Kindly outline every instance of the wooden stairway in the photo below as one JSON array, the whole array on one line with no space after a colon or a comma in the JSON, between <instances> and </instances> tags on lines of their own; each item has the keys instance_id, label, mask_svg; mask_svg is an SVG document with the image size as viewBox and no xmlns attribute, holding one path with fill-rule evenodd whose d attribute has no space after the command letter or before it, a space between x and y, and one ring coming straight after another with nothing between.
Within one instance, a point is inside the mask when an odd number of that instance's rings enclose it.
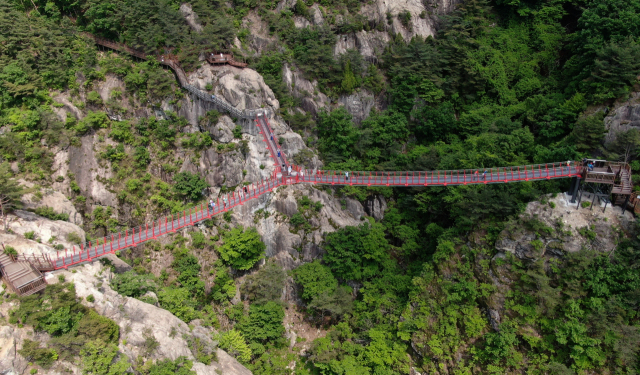
<instances>
[{"instance_id":1,"label":"wooden stairway","mask_svg":"<svg viewBox=\"0 0 640 375\"><path fill-rule=\"evenodd\" d=\"M24 296L35 293L45 288L47 284L42 274L28 261L16 261L10 256L0 252L0 273L5 284L10 290L19 295Z\"/></svg>"},{"instance_id":2,"label":"wooden stairway","mask_svg":"<svg viewBox=\"0 0 640 375\"><path fill-rule=\"evenodd\" d=\"M614 184L612 192L613 194L628 195L632 194L633 186L631 178L631 173L625 168L621 168L619 174L620 181L618 184Z\"/></svg>"}]
</instances>

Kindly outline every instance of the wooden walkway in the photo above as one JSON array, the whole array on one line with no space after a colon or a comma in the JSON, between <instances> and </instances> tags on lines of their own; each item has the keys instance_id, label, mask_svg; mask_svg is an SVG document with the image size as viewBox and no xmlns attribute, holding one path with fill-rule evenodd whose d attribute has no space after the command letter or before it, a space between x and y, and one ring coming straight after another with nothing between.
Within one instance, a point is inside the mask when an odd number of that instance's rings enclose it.
<instances>
[{"instance_id":1,"label":"wooden walkway","mask_svg":"<svg viewBox=\"0 0 640 375\"><path fill-rule=\"evenodd\" d=\"M10 256L0 252L0 272L2 275L2 279L7 287L13 292L23 296L35 293L45 288L47 284L41 272L34 266L32 262L25 260L15 260Z\"/></svg>"}]
</instances>

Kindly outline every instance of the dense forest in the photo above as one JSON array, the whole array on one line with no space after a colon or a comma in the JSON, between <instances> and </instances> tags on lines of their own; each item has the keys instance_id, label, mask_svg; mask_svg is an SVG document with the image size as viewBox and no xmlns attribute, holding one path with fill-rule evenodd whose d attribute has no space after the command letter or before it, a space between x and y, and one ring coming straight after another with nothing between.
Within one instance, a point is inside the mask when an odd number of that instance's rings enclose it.
<instances>
[{"instance_id":1,"label":"dense forest","mask_svg":"<svg viewBox=\"0 0 640 375\"><path fill-rule=\"evenodd\" d=\"M640 0L464 0L452 13L439 17L436 36L406 41L397 33L374 62L363 58L356 49L334 57L337 35L363 31L385 31L385 21L372 21L359 14L360 2L353 0L319 0L327 21L324 25L295 28L294 17L310 17L314 0L298 0L293 8L276 11L277 2L269 0L195 0L190 3L204 29L200 34L190 29L174 0L0 0L0 162L17 162L20 176L44 184L51 183L52 147L77 145L85 134L105 128L117 146L109 146L100 157L110 162L116 176L110 183L122 203L148 202L160 212L177 212L202 199L199 193L207 184L196 175L184 171L169 184L146 172L153 157L168 171L178 168L171 160L178 146L197 153L208 147L243 153L243 146L215 144L208 134L182 134L186 120L170 112L167 122L149 118L110 122L92 85L112 73L124 81L128 90L111 99L114 111L121 96L135 98L137 104L179 100L184 95L169 73L154 63L134 61L125 56L100 54L82 30L150 52L172 52L188 72L197 68L200 51L231 50L261 74L280 102L280 116L318 152L326 168L349 170L435 170L499 167L582 159L593 156L630 162L634 171L640 170L640 134L632 129L605 145L604 115L639 89L640 61ZM502 232L516 225L540 234L562 230L518 218L528 203L568 189L568 180L497 185L417 188L336 187L334 194L363 201L382 194L390 203L382 221L366 220L360 226L340 228L324 236L322 257L287 274L270 260L242 283L242 292L250 303L232 305L237 271L250 270L264 255L264 246L254 229L229 226L230 215L221 220L226 230L212 239L195 233L188 248L184 236L163 247L175 256L169 270L155 278L141 262L129 258L135 270L116 276L111 288L136 299L153 290L158 304L186 322L198 319L220 330L219 345L257 374L293 374L311 374L334 375L361 374L384 375L409 374L412 368L424 374L637 374L640 366L640 228L621 235L615 251L603 254L596 240L590 249L529 262L510 256L503 260L511 282L500 327L492 327L487 316L487 302L496 291L484 266L496 254L495 243ZM75 301L71 291L51 286L44 295L25 297L9 322L31 325L55 337L49 348L23 348L33 361L46 366L58 358L84 357L86 374L116 374L128 370L117 350L117 327ZM314 115L295 110L302 105L283 81L283 64L295 66L335 104L338 98L365 89L385 103L357 125L345 108L336 106ZM306 319L329 332L314 341L304 356L291 350L284 336L282 290L289 275L298 285ZM76 96L81 89L88 92L86 106L91 112L83 120L60 121L51 110L53 92L67 91ZM250 32L243 20L251 11L261 15L276 41L259 55L245 45ZM119 222L109 207L86 213L88 234L96 237L140 222ZM190 364L183 359L131 367L143 374L189 373ZM221 255L209 275L215 275L215 285L208 294L201 279L205 272L192 252L201 248ZM322 206L302 197L290 225L302 229ZM80 207L85 199L70 175L73 201ZM219 113L212 111L200 121L216 123ZM45 311L37 306L48 298L55 307ZM410 15L398 14L400 20L410 28ZM158 251L161 246L152 242L145 251ZM140 207L133 220L142 220L145 212ZM102 352L109 362L95 365ZM213 361L213 356L202 354L200 362ZM5 167L0 178L12 175Z\"/></svg>"}]
</instances>

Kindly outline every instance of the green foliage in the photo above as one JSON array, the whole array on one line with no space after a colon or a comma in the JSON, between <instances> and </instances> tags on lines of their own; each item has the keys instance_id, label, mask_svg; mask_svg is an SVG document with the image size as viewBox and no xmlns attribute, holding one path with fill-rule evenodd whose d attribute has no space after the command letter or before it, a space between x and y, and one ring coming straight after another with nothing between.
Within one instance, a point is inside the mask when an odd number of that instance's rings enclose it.
<instances>
[{"instance_id":1,"label":"green foliage","mask_svg":"<svg viewBox=\"0 0 640 375\"><path fill-rule=\"evenodd\" d=\"M33 326L36 331L44 331L54 336L48 343L49 348L38 350L35 345L30 348L34 350L33 356L42 356L43 361L54 361L58 359L68 360L80 354L80 352L89 342L97 340L107 343L117 342L119 335L119 326L111 320L98 314L93 310L82 305L76 297L73 285L60 283L55 285L50 285L40 294L36 294L21 298L19 307L11 313L11 320L23 324Z\"/></svg>"},{"instance_id":2,"label":"green foliage","mask_svg":"<svg viewBox=\"0 0 640 375\"><path fill-rule=\"evenodd\" d=\"M17 257L18 254L16 249L10 246L4 246L4 248L3 253L10 256Z\"/></svg>"},{"instance_id":3,"label":"green foliage","mask_svg":"<svg viewBox=\"0 0 640 375\"><path fill-rule=\"evenodd\" d=\"M134 271L128 271L121 274L117 274L110 282L111 287L120 294L130 297L139 297L149 292L157 292L158 286L151 275L139 275Z\"/></svg>"},{"instance_id":4,"label":"green foliage","mask_svg":"<svg viewBox=\"0 0 640 375\"><path fill-rule=\"evenodd\" d=\"M375 276L383 265L389 260L388 250L389 246L384 234L384 229L382 225L372 221L363 224L358 227L345 227L327 235L323 247L326 252L324 259L327 265L337 277L347 280L364 280Z\"/></svg>"},{"instance_id":5,"label":"green foliage","mask_svg":"<svg viewBox=\"0 0 640 375\"><path fill-rule=\"evenodd\" d=\"M264 257L265 246L256 230L252 228L245 230L241 227L236 227L226 234L224 238L224 244L217 249L221 258L225 263L234 268L240 270L246 270L250 269L260 260Z\"/></svg>"},{"instance_id":6,"label":"green foliage","mask_svg":"<svg viewBox=\"0 0 640 375\"><path fill-rule=\"evenodd\" d=\"M241 287L242 294L247 296L252 303L261 304L271 301L279 301L282 295L282 291L284 287L286 275L283 269L274 261L269 261L255 273L247 277Z\"/></svg>"},{"instance_id":7,"label":"green foliage","mask_svg":"<svg viewBox=\"0 0 640 375\"><path fill-rule=\"evenodd\" d=\"M220 303L225 302L232 299L236 294L236 289L234 281L229 274L227 267L219 266L216 269L216 273L214 281L214 285L211 290L210 294L214 301Z\"/></svg>"},{"instance_id":8,"label":"green foliage","mask_svg":"<svg viewBox=\"0 0 640 375\"><path fill-rule=\"evenodd\" d=\"M251 359L252 353L243 336L241 333L235 330L230 331L226 332L221 336L219 344L220 348L221 348L234 357L242 363L248 363Z\"/></svg>"},{"instance_id":9,"label":"green foliage","mask_svg":"<svg viewBox=\"0 0 640 375\"><path fill-rule=\"evenodd\" d=\"M251 304L249 311L249 315L238 323L236 327L248 341L264 343L280 339L285 332L283 324L284 314L284 308L279 303L271 301L264 304L265 305Z\"/></svg>"},{"instance_id":10,"label":"green foliage","mask_svg":"<svg viewBox=\"0 0 640 375\"><path fill-rule=\"evenodd\" d=\"M177 280L183 288L186 288L196 300L204 297L204 292L205 286L203 281L200 276L201 267L197 258L193 255L188 253L187 249L180 249L175 254L175 258L171 266L179 273Z\"/></svg>"},{"instance_id":11,"label":"green foliage","mask_svg":"<svg viewBox=\"0 0 640 375\"><path fill-rule=\"evenodd\" d=\"M55 220L68 221L69 219L69 214L61 213L56 213L53 209L53 208L46 206L42 207L39 207L35 209L35 213L38 215L45 217L51 220Z\"/></svg>"},{"instance_id":12,"label":"green foliage","mask_svg":"<svg viewBox=\"0 0 640 375\"><path fill-rule=\"evenodd\" d=\"M156 361L148 370L146 374L151 375L194 375L197 373L191 369L194 364L184 356L180 356L174 360L167 359L161 360Z\"/></svg>"},{"instance_id":13,"label":"green foliage","mask_svg":"<svg viewBox=\"0 0 640 375\"><path fill-rule=\"evenodd\" d=\"M159 303L161 307L169 311L180 319L188 323L193 320L201 317L200 312L196 310L197 305L191 297L191 292L185 288L167 288L158 292Z\"/></svg>"},{"instance_id":14,"label":"green foliage","mask_svg":"<svg viewBox=\"0 0 640 375\"><path fill-rule=\"evenodd\" d=\"M25 339L22 345L22 349L18 350L21 356L23 356L27 361L34 362L38 365L46 369L48 368L57 360L58 356L55 350L50 349L40 348L40 343L36 341Z\"/></svg>"},{"instance_id":15,"label":"green foliage","mask_svg":"<svg viewBox=\"0 0 640 375\"><path fill-rule=\"evenodd\" d=\"M294 270L293 274L296 281L298 283L302 286L302 292L301 296L305 301L310 301L324 292L331 294L334 292L338 285L337 281L328 267L323 265L317 260L310 263L306 263Z\"/></svg>"},{"instance_id":16,"label":"green foliage","mask_svg":"<svg viewBox=\"0 0 640 375\"><path fill-rule=\"evenodd\" d=\"M22 206L20 199L28 190L21 186L13 176L9 163L5 162L0 163L0 200L2 203L2 216L16 208L21 208Z\"/></svg>"},{"instance_id":17,"label":"green foliage","mask_svg":"<svg viewBox=\"0 0 640 375\"><path fill-rule=\"evenodd\" d=\"M119 375L126 372L130 366L125 355L119 353L116 345L112 344L108 344L98 340L88 342L81 352L83 370L83 374L90 375Z\"/></svg>"},{"instance_id":18,"label":"green foliage","mask_svg":"<svg viewBox=\"0 0 640 375\"><path fill-rule=\"evenodd\" d=\"M174 177L175 184L173 187L174 191L181 197L195 201L202 195L203 190L207 188L208 184L204 180L204 179L197 175L189 172L179 172Z\"/></svg>"},{"instance_id":19,"label":"green foliage","mask_svg":"<svg viewBox=\"0 0 640 375\"><path fill-rule=\"evenodd\" d=\"M204 247L206 243L206 239L204 234L200 232L192 232L191 235L192 245L196 248L200 249L204 248Z\"/></svg>"}]
</instances>

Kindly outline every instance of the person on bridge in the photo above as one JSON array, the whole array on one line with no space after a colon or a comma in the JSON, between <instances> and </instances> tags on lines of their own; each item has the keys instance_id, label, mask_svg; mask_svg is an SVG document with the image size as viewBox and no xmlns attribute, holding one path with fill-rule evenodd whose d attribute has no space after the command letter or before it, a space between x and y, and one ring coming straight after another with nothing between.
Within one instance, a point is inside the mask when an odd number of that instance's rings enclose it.
<instances>
[{"instance_id":1,"label":"person on bridge","mask_svg":"<svg viewBox=\"0 0 640 375\"><path fill-rule=\"evenodd\" d=\"M473 181L477 181L479 176L479 172L480 171L476 170L473 177Z\"/></svg>"},{"instance_id":2,"label":"person on bridge","mask_svg":"<svg viewBox=\"0 0 640 375\"><path fill-rule=\"evenodd\" d=\"M287 169L288 174L291 175L292 169L291 165L289 165Z\"/></svg>"},{"instance_id":3,"label":"person on bridge","mask_svg":"<svg viewBox=\"0 0 640 375\"><path fill-rule=\"evenodd\" d=\"M304 170L300 170L299 174L300 178L302 178L303 180L304 176Z\"/></svg>"},{"instance_id":4,"label":"person on bridge","mask_svg":"<svg viewBox=\"0 0 640 375\"><path fill-rule=\"evenodd\" d=\"M280 158L281 156L281 152L279 149L277 152L277 157Z\"/></svg>"},{"instance_id":5,"label":"person on bridge","mask_svg":"<svg viewBox=\"0 0 640 375\"><path fill-rule=\"evenodd\" d=\"M248 194L248 190L247 186L243 186L245 187L243 188L245 196Z\"/></svg>"},{"instance_id":6,"label":"person on bridge","mask_svg":"<svg viewBox=\"0 0 640 375\"><path fill-rule=\"evenodd\" d=\"M486 169L483 171L482 178L483 176L483 180L487 180L486 179L487 170Z\"/></svg>"},{"instance_id":7,"label":"person on bridge","mask_svg":"<svg viewBox=\"0 0 640 375\"><path fill-rule=\"evenodd\" d=\"M228 201L226 197L224 197L223 200L224 208L228 207L227 206Z\"/></svg>"},{"instance_id":8,"label":"person on bridge","mask_svg":"<svg viewBox=\"0 0 640 375\"><path fill-rule=\"evenodd\" d=\"M345 172L345 176L347 181L349 180L349 172Z\"/></svg>"},{"instance_id":9,"label":"person on bridge","mask_svg":"<svg viewBox=\"0 0 640 375\"><path fill-rule=\"evenodd\" d=\"M213 206L214 204L212 198L209 203L209 209L212 210L213 210Z\"/></svg>"},{"instance_id":10,"label":"person on bridge","mask_svg":"<svg viewBox=\"0 0 640 375\"><path fill-rule=\"evenodd\" d=\"M567 168L567 172L570 172L571 161L567 161L566 164Z\"/></svg>"},{"instance_id":11,"label":"person on bridge","mask_svg":"<svg viewBox=\"0 0 640 375\"><path fill-rule=\"evenodd\" d=\"M593 162L590 161L587 166L589 171L593 171L594 170L594 166Z\"/></svg>"}]
</instances>

